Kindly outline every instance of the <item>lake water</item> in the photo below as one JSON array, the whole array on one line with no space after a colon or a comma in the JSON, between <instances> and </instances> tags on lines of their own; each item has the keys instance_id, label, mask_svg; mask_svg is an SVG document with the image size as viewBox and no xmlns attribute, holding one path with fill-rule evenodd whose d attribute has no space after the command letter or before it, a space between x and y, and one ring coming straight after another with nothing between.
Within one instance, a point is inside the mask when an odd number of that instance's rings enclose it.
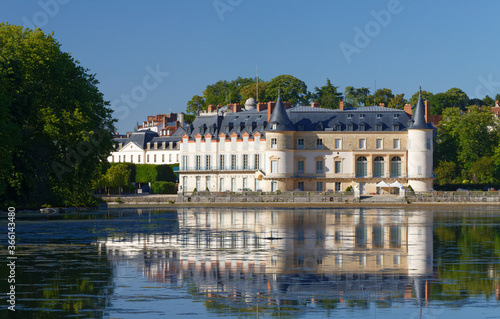
<instances>
[{"instance_id":1,"label":"lake water","mask_svg":"<svg viewBox=\"0 0 500 319\"><path fill-rule=\"evenodd\" d=\"M213 317L236 318L244 317L323 318L500 318L500 207L482 207L477 209L429 210L331 208L309 209L250 208L113 209L91 213L75 213L47 216L18 214L16 221L16 313L7 310L8 272L6 256L1 264L1 318L202 318ZM7 229L7 216L3 215L0 232L5 236Z\"/></svg>"}]
</instances>

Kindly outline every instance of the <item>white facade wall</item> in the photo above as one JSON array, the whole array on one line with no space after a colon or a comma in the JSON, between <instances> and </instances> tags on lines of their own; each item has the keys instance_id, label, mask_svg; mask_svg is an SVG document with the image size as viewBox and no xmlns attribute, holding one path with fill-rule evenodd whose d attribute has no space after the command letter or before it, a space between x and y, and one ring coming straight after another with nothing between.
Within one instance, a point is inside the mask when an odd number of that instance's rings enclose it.
<instances>
[{"instance_id":1,"label":"white facade wall","mask_svg":"<svg viewBox=\"0 0 500 319\"><path fill-rule=\"evenodd\" d=\"M408 184L416 191L426 191L432 188L432 180L420 180L423 178L432 178L433 174L433 145L432 140L433 130L431 129L420 130L416 129L409 129L408 132L409 143L408 152L408 177L409 179Z\"/></svg>"}]
</instances>

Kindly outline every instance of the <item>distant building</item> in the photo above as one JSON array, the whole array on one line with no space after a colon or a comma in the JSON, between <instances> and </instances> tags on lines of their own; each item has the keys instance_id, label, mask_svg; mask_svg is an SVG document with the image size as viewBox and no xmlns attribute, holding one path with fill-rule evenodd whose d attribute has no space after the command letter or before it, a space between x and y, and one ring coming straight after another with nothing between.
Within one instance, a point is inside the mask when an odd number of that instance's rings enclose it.
<instances>
[{"instance_id":1,"label":"distant building","mask_svg":"<svg viewBox=\"0 0 500 319\"><path fill-rule=\"evenodd\" d=\"M358 186L362 194L378 192L376 184L383 180L390 184L397 181L406 186L411 185L415 191L426 191L433 186L433 128L425 119L430 114L420 95L412 117L411 106L402 110L387 108L383 105L344 109L342 102L339 109L323 109L316 103L306 106L291 107L279 97L276 103L256 103L254 99L248 99L243 110L239 104L233 104L222 109L212 106L206 112L199 115L192 124L186 127L186 133L180 142L180 192L191 192L195 189L214 191L236 191L243 189L270 191L284 191L299 190L306 191L345 190L350 186Z\"/></svg>"},{"instance_id":2,"label":"distant building","mask_svg":"<svg viewBox=\"0 0 500 319\"><path fill-rule=\"evenodd\" d=\"M148 120L144 121L143 125L138 125L138 132L129 133L125 136L116 136L114 139L115 145L115 149L108 158L108 161L112 163L117 162L127 162L139 164L172 164L179 163L179 147L178 143L185 132L184 114L171 113L170 115L159 114L155 116L148 116Z\"/></svg>"}]
</instances>

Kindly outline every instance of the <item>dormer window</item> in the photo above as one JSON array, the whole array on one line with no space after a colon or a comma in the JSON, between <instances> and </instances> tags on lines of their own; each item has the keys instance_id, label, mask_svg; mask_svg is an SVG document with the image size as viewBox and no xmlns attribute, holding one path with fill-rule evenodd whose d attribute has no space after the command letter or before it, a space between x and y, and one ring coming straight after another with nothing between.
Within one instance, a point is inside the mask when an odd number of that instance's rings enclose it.
<instances>
[{"instance_id":1,"label":"dormer window","mask_svg":"<svg viewBox=\"0 0 500 319\"><path fill-rule=\"evenodd\" d=\"M347 118L350 119L354 116L352 114L348 114Z\"/></svg>"},{"instance_id":2,"label":"dormer window","mask_svg":"<svg viewBox=\"0 0 500 319\"><path fill-rule=\"evenodd\" d=\"M363 119L365 116L365 114L360 114L359 117L361 119Z\"/></svg>"},{"instance_id":3,"label":"dormer window","mask_svg":"<svg viewBox=\"0 0 500 319\"><path fill-rule=\"evenodd\" d=\"M271 128L271 129L276 130L277 128L277 123L272 123Z\"/></svg>"},{"instance_id":4,"label":"dormer window","mask_svg":"<svg viewBox=\"0 0 500 319\"><path fill-rule=\"evenodd\" d=\"M347 131L353 131L353 125L354 124L351 123L347 124Z\"/></svg>"},{"instance_id":5,"label":"dormer window","mask_svg":"<svg viewBox=\"0 0 500 319\"><path fill-rule=\"evenodd\" d=\"M394 118L397 119L399 115L398 114L394 114Z\"/></svg>"},{"instance_id":6,"label":"dormer window","mask_svg":"<svg viewBox=\"0 0 500 319\"><path fill-rule=\"evenodd\" d=\"M379 124L376 124L376 130L378 131L382 131L383 129L383 127L381 123L377 123Z\"/></svg>"},{"instance_id":7,"label":"dormer window","mask_svg":"<svg viewBox=\"0 0 500 319\"><path fill-rule=\"evenodd\" d=\"M376 116L378 119L382 118L382 114L377 114L377 116Z\"/></svg>"},{"instance_id":8,"label":"dormer window","mask_svg":"<svg viewBox=\"0 0 500 319\"><path fill-rule=\"evenodd\" d=\"M365 131L365 124L359 124L359 131Z\"/></svg>"},{"instance_id":9,"label":"dormer window","mask_svg":"<svg viewBox=\"0 0 500 319\"><path fill-rule=\"evenodd\" d=\"M393 124L393 131L399 131L400 127L399 128L399 124Z\"/></svg>"},{"instance_id":10,"label":"dormer window","mask_svg":"<svg viewBox=\"0 0 500 319\"><path fill-rule=\"evenodd\" d=\"M336 124L335 126L335 130L337 131L341 131L341 125L340 124Z\"/></svg>"},{"instance_id":11,"label":"dormer window","mask_svg":"<svg viewBox=\"0 0 500 319\"><path fill-rule=\"evenodd\" d=\"M320 131L323 130L323 124L322 123L318 123L316 126L316 130Z\"/></svg>"}]
</instances>

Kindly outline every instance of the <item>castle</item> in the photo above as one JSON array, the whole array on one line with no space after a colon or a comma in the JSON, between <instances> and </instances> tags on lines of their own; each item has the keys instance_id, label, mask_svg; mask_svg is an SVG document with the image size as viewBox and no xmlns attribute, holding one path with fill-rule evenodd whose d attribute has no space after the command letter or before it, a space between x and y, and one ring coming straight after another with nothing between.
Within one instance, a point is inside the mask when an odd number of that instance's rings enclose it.
<instances>
[{"instance_id":1,"label":"castle","mask_svg":"<svg viewBox=\"0 0 500 319\"><path fill-rule=\"evenodd\" d=\"M433 186L433 127L425 118L430 114L420 95L412 117L410 104L403 110L387 108L383 105L352 108L344 108L342 101L339 109L323 109L315 101L309 106L291 106L279 97L276 102L258 103L252 98L247 100L242 111L237 103L221 108L210 106L207 112L200 114L187 129L179 143L180 166L179 173L179 192L188 192L204 190L221 192L249 190L274 191L344 191L350 187L357 187L361 194L380 192L380 185L400 184L416 191L426 191Z\"/></svg>"}]
</instances>

